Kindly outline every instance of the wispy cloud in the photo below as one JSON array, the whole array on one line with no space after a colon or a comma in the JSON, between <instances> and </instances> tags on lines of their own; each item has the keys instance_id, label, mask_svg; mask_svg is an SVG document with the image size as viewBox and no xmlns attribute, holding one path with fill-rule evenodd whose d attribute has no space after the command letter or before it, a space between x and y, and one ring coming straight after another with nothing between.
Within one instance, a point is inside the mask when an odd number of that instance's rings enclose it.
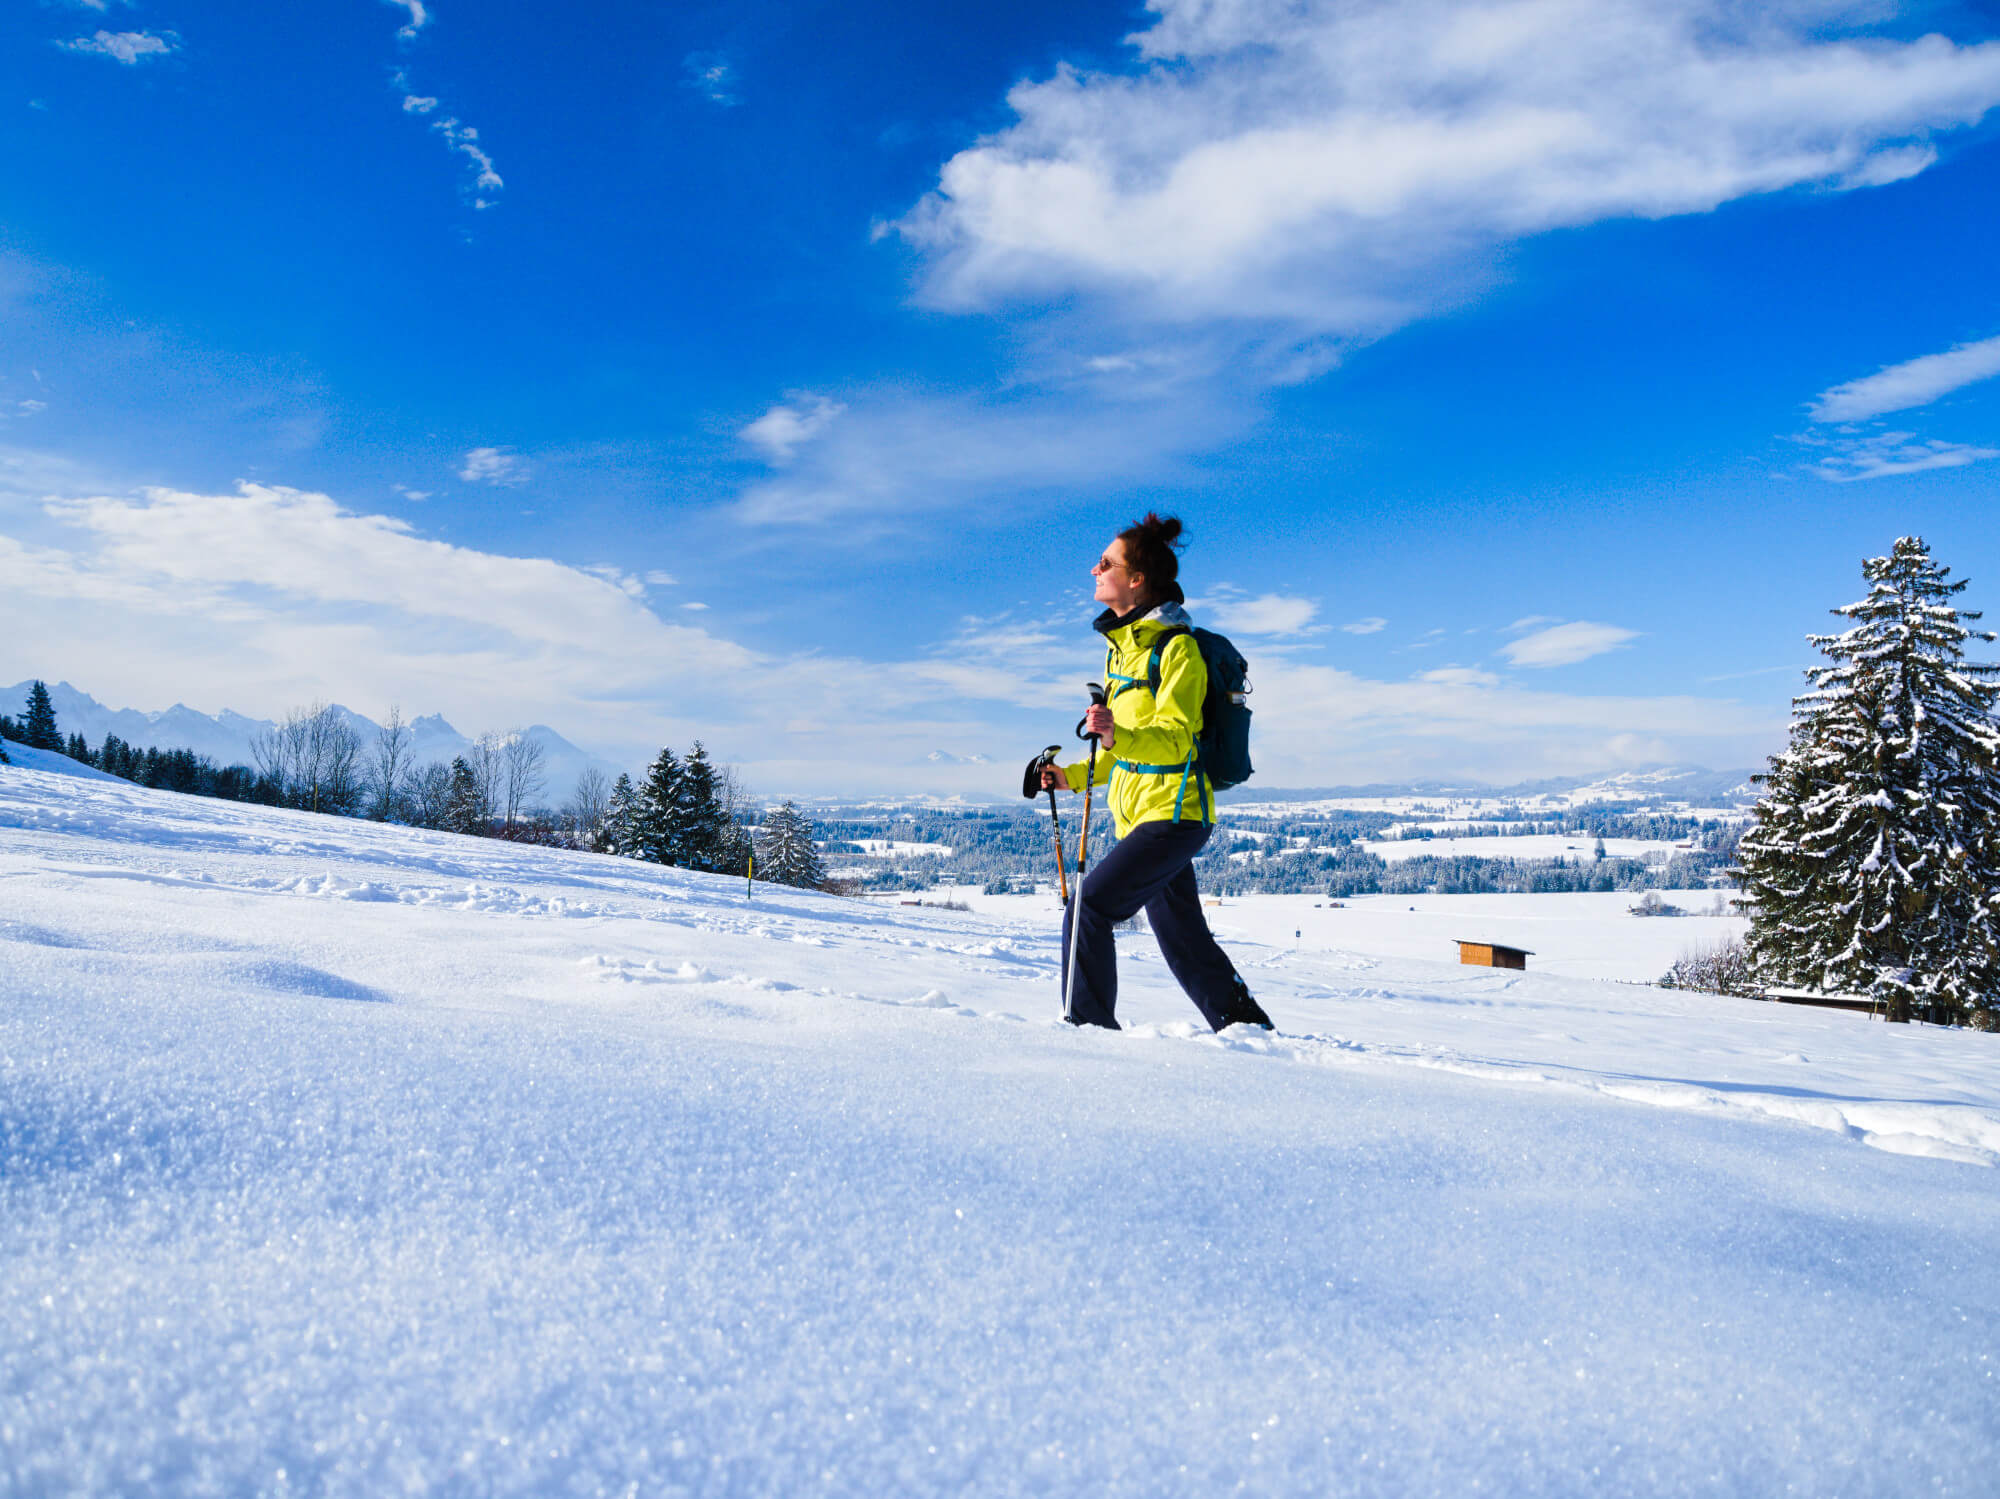
<instances>
[{"instance_id":1,"label":"wispy cloud","mask_svg":"<svg viewBox=\"0 0 2000 1499\"><path fill-rule=\"evenodd\" d=\"M397 32L398 38L413 39L429 22L430 18L426 7L421 0L386 0L387 3L406 13L408 20Z\"/></svg>"},{"instance_id":2,"label":"wispy cloud","mask_svg":"<svg viewBox=\"0 0 2000 1499\"><path fill-rule=\"evenodd\" d=\"M1242 427L1242 413L1213 395L1196 400L1184 389L1119 401L1085 389L1023 387L1007 394L944 396L878 389L832 410L794 398L758 419L742 436L760 447L776 472L749 484L736 501L735 518L750 524L838 526L842 540L857 543L922 513L976 512L1002 501L1015 512L1098 484L1175 477L1183 457Z\"/></svg>"},{"instance_id":3,"label":"wispy cloud","mask_svg":"<svg viewBox=\"0 0 2000 1499\"><path fill-rule=\"evenodd\" d=\"M429 119L429 128L443 139L449 149L463 158L468 170L466 197L475 212L495 208L505 184L492 158L481 142L478 129L453 116L431 118L440 108L440 98L415 91L406 68L398 66L389 73L394 90L400 94L403 112ZM414 37L432 20L421 0L385 0L408 14L409 22L396 33L404 41Z\"/></svg>"},{"instance_id":4,"label":"wispy cloud","mask_svg":"<svg viewBox=\"0 0 2000 1499\"><path fill-rule=\"evenodd\" d=\"M1370 616L1343 624L1340 629L1344 632L1356 635L1370 635L1379 633L1385 629L1389 622L1385 617Z\"/></svg>"},{"instance_id":5,"label":"wispy cloud","mask_svg":"<svg viewBox=\"0 0 2000 1499\"><path fill-rule=\"evenodd\" d=\"M1638 632L1613 625L1584 621L1576 621L1538 630L1510 641L1500 647L1501 652L1515 667L1548 668L1578 663L1618 648L1637 637Z\"/></svg>"},{"instance_id":6,"label":"wispy cloud","mask_svg":"<svg viewBox=\"0 0 2000 1499\"><path fill-rule=\"evenodd\" d=\"M695 52L683 59L683 74L686 84L711 102L724 108L736 106L741 101L736 92L737 81L734 67L726 55L716 52Z\"/></svg>"},{"instance_id":7,"label":"wispy cloud","mask_svg":"<svg viewBox=\"0 0 2000 1499\"><path fill-rule=\"evenodd\" d=\"M1830 388L1816 399L1810 413L1815 422L1852 422L1928 404L1958 389L2000 374L2000 337L1993 337L1883 368L1875 374Z\"/></svg>"},{"instance_id":8,"label":"wispy cloud","mask_svg":"<svg viewBox=\"0 0 2000 1499\"><path fill-rule=\"evenodd\" d=\"M1319 604L1309 599L1268 593L1251 599L1225 584L1212 590L1209 597L1189 600L1189 607L1224 631L1236 634L1277 638L1295 637L1315 632L1311 626L1319 611Z\"/></svg>"},{"instance_id":9,"label":"wispy cloud","mask_svg":"<svg viewBox=\"0 0 2000 1499\"><path fill-rule=\"evenodd\" d=\"M1487 688L1497 685L1501 679L1494 674L1480 669L1454 666L1429 670L1418 675L1417 680L1422 682L1450 686Z\"/></svg>"},{"instance_id":10,"label":"wispy cloud","mask_svg":"<svg viewBox=\"0 0 2000 1499\"><path fill-rule=\"evenodd\" d=\"M179 40L175 33L125 32L114 33L100 28L91 38L80 38L56 44L65 50L77 53L105 56L125 65L133 65L148 57L166 56L178 48Z\"/></svg>"},{"instance_id":11,"label":"wispy cloud","mask_svg":"<svg viewBox=\"0 0 2000 1499\"><path fill-rule=\"evenodd\" d=\"M493 160L478 143L479 135L475 128L463 124L455 117L432 122L431 128L442 135L451 149L465 157L470 164L472 177L470 196L475 210L486 210L496 205L492 195L504 188L504 183L494 166Z\"/></svg>"},{"instance_id":12,"label":"wispy cloud","mask_svg":"<svg viewBox=\"0 0 2000 1499\"><path fill-rule=\"evenodd\" d=\"M466 482L513 486L525 483L530 473L527 464L510 449L501 447L479 447L466 452L457 476Z\"/></svg>"},{"instance_id":13,"label":"wispy cloud","mask_svg":"<svg viewBox=\"0 0 2000 1499\"><path fill-rule=\"evenodd\" d=\"M1850 482L1909 474L1935 469L1961 467L2000 456L2000 449L1919 437L1903 430L1861 435L1842 435L1819 444L1831 450L1810 467L1820 477L1835 482Z\"/></svg>"},{"instance_id":14,"label":"wispy cloud","mask_svg":"<svg viewBox=\"0 0 2000 1499\"><path fill-rule=\"evenodd\" d=\"M790 463L799 447L823 434L846 408L843 404L807 393L790 397L787 402L774 405L761 416L741 429L739 436L762 452L773 465L782 466Z\"/></svg>"}]
</instances>

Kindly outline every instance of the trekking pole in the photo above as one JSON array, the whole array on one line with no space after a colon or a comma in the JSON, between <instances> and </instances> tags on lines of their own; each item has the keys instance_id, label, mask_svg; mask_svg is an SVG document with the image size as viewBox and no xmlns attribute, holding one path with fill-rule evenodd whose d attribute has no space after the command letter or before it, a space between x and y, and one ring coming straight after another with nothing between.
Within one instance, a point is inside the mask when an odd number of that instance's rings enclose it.
<instances>
[{"instance_id":1,"label":"trekking pole","mask_svg":"<svg viewBox=\"0 0 2000 1499\"><path fill-rule=\"evenodd\" d=\"M1044 788L1042 781L1042 771L1053 766L1054 758L1060 751L1060 745L1051 745L1030 760L1024 773L1023 797L1031 800L1046 788L1052 818L1055 854L1061 897L1066 907L1068 899L1068 886L1058 808L1053 786Z\"/></svg>"},{"instance_id":2,"label":"trekking pole","mask_svg":"<svg viewBox=\"0 0 2000 1499\"><path fill-rule=\"evenodd\" d=\"M1082 827L1077 847L1076 884L1071 902L1069 956L1064 986L1063 1013L1065 1021L1073 1023L1072 1006L1075 973L1079 956L1077 946L1092 807L1095 763L1099 746L1098 736L1085 733L1080 719L1077 729L1078 738L1088 738L1091 745L1084 793L1085 799ZM1105 706L1105 687L1096 681L1086 684L1092 707Z\"/></svg>"}]
</instances>

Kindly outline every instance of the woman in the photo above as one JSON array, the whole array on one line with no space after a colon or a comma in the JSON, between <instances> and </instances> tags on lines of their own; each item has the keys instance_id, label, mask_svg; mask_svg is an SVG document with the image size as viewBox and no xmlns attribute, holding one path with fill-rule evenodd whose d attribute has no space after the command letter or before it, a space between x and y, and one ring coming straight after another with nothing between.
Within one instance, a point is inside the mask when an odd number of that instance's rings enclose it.
<instances>
[{"instance_id":1,"label":"woman","mask_svg":"<svg viewBox=\"0 0 2000 1499\"><path fill-rule=\"evenodd\" d=\"M1117 1029L1114 926L1143 908L1171 972L1215 1030L1241 1022L1271 1028L1271 1023L1207 928L1191 864L1214 830L1214 796L1197 754L1207 676L1177 581L1180 520L1151 514L1117 534L1093 568L1095 599L1106 606L1094 626L1107 639L1107 706L1090 708L1084 727L1100 739L1097 782L1108 782L1118 841L1082 882L1075 922L1064 921L1064 973L1069 972L1072 925L1077 946L1070 1013L1071 1022ZM1044 769L1044 787L1081 791L1089 768L1082 763Z\"/></svg>"}]
</instances>

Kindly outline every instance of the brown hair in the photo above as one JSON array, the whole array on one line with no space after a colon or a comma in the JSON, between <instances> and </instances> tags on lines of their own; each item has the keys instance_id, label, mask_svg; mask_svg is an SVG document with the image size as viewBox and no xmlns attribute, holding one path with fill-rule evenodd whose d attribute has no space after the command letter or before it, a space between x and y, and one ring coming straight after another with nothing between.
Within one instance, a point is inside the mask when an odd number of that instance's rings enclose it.
<instances>
[{"instance_id":1,"label":"brown hair","mask_svg":"<svg viewBox=\"0 0 2000 1499\"><path fill-rule=\"evenodd\" d=\"M1124 544L1128 571L1144 576L1151 602L1180 601L1182 597L1177 581L1178 567L1177 548L1181 546L1182 522L1175 516L1162 517L1150 510L1143 518L1117 533Z\"/></svg>"}]
</instances>

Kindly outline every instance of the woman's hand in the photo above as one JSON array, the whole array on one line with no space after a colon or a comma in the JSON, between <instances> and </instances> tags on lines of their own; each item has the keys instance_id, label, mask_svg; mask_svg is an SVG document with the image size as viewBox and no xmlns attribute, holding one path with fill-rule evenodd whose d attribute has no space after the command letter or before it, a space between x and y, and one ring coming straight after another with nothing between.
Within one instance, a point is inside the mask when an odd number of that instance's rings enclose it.
<instances>
[{"instance_id":1,"label":"woman's hand","mask_svg":"<svg viewBox=\"0 0 2000 1499\"><path fill-rule=\"evenodd\" d=\"M1062 767L1052 764L1045 764L1041 769L1041 787L1043 791L1069 790L1067 778Z\"/></svg>"},{"instance_id":2,"label":"woman's hand","mask_svg":"<svg viewBox=\"0 0 2000 1499\"><path fill-rule=\"evenodd\" d=\"M1085 733L1098 737L1101 748L1108 751L1115 747L1115 723L1111 709L1107 706L1092 706L1086 713L1084 720Z\"/></svg>"}]
</instances>

